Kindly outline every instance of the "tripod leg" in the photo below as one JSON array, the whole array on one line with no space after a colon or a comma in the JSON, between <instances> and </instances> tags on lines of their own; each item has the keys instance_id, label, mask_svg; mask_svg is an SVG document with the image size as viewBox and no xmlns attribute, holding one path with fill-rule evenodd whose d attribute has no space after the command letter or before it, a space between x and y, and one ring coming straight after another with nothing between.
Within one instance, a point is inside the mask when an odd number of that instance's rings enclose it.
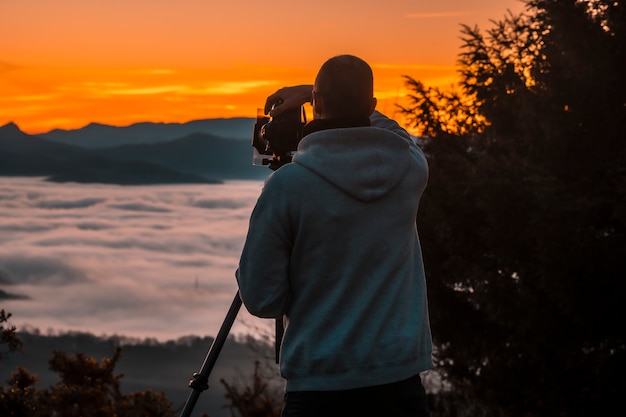
<instances>
[{"instance_id":1,"label":"tripod leg","mask_svg":"<svg viewBox=\"0 0 626 417\"><path fill-rule=\"evenodd\" d=\"M189 417L199 397L200 393L208 388L208 378L215 364L232 326L241 307L242 302L238 292L237 292L232 303L230 308L220 329L210 348L199 372L193 374L193 379L189 381L189 386L192 390L179 417Z\"/></svg>"},{"instance_id":2,"label":"tripod leg","mask_svg":"<svg viewBox=\"0 0 626 417\"><path fill-rule=\"evenodd\" d=\"M275 363L278 364L280 363L280 352L282 340L284 332L284 326L283 317L278 317L275 322Z\"/></svg>"}]
</instances>

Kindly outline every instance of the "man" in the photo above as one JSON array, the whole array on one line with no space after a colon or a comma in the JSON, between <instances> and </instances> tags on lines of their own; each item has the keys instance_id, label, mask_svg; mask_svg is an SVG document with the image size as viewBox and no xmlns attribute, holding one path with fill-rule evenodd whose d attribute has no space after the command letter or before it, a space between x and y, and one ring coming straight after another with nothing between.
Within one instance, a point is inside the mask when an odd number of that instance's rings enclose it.
<instances>
[{"instance_id":1,"label":"man","mask_svg":"<svg viewBox=\"0 0 626 417\"><path fill-rule=\"evenodd\" d=\"M428 416L426 401L419 374L432 367L431 342L422 256L415 223L419 201L427 182L428 171L425 157L407 132L396 123L375 111L372 70L367 63L355 56L343 55L329 59L320 69L314 84L283 88L267 98L266 111L273 107L272 117L312 100L314 120L306 125L293 162L283 166L268 178L252 214L247 237L236 276L242 301L251 314L266 318L286 317L286 326L281 350L280 371L286 382L284 416Z\"/></svg>"}]
</instances>

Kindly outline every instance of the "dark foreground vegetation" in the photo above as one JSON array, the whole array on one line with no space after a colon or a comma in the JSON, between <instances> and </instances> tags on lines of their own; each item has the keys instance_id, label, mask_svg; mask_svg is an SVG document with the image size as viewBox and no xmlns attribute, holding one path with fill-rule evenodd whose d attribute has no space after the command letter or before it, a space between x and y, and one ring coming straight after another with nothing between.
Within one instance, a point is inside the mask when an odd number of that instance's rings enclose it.
<instances>
[{"instance_id":1,"label":"dark foreground vegetation","mask_svg":"<svg viewBox=\"0 0 626 417\"><path fill-rule=\"evenodd\" d=\"M463 47L459 62L461 82L457 91L442 91L407 77L413 100L401 110L424 137L430 166L430 182L423 199L418 220L427 273L433 335L435 339L437 371L444 383L430 397L433 417L462 416L490 417L587 416L609 415L621 406L621 397L626 390L626 341L623 320L626 315L626 156L626 79L623 75L626 53L626 4L613 0L527 0L525 14L507 16L483 33L477 28L463 27ZM150 391L124 395L118 391L119 378L112 373L119 354L100 363L83 356L57 353L49 365L63 377L59 385L38 392L33 386L34 376L19 368L0 395L1 407L24 407L24 414L5 414L13 408L4 408L0 414L30 416L54 403L64 416L171 415L174 410L165 397ZM273 416L278 412L262 376L256 372L242 388L224 382L232 416ZM19 347L9 326L3 329L3 341L11 350ZM79 407L88 406L84 399L103 406L93 413L71 414ZM95 390L75 395L85 386Z\"/></svg>"},{"instance_id":2,"label":"dark foreground vegetation","mask_svg":"<svg viewBox=\"0 0 626 417\"><path fill-rule=\"evenodd\" d=\"M450 389L435 399L434 414L440 416L602 416L620 408L626 387L626 331L622 321L626 315L626 117L626 3L613 0L531 0L524 16L508 15L485 33L469 26L462 30L463 46L459 61L461 80L459 92L440 91L407 77L413 100L403 111L427 138L425 146L430 166L430 179L417 220L423 246L437 365Z\"/></svg>"},{"instance_id":3,"label":"dark foreground vegetation","mask_svg":"<svg viewBox=\"0 0 626 417\"><path fill-rule=\"evenodd\" d=\"M0 417L46 417L50 416L87 417L178 416L191 390L186 383L200 367L213 340L209 337L185 337L175 341L161 342L149 339L141 340L115 336L103 337L82 333L43 335L36 331L17 333L17 329L9 323L10 314L0 309ZM229 337L209 380L210 389L203 393L194 410L194 416L221 417L231 415L246 415L269 416L268 410L275 410L279 416L282 397L282 386L273 363L273 347L264 341L249 337L238 340Z\"/></svg>"}]
</instances>

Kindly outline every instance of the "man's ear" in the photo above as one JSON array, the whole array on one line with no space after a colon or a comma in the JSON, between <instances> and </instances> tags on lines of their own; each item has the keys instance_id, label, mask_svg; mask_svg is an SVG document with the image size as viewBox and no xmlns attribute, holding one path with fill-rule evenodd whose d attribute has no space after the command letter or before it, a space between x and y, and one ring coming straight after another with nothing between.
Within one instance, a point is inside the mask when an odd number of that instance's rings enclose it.
<instances>
[{"instance_id":1,"label":"man's ear","mask_svg":"<svg viewBox=\"0 0 626 417\"><path fill-rule=\"evenodd\" d=\"M370 109L370 115L374 112L377 105L377 100L374 96L371 100Z\"/></svg>"},{"instance_id":2,"label":"man's ear","mask_svg":"<svg viewBox=\"0 0 626 417\"><path fill-rule=\"evenodd\" d=\"M318 93L314 90L313 89L312 96L312 104L313 108L314 118L318 119L322 118L323 110L323 103L321 98Z\"/></svg>"}]
</instances>

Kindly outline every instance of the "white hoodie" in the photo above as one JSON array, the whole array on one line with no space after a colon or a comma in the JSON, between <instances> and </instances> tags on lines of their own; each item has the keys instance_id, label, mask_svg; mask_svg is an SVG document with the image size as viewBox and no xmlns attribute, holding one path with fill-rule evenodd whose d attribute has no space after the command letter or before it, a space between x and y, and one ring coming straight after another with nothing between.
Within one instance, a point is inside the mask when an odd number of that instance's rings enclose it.
<instances>
[{"instance_id":1,"label":"white hoodie","mask_svg":"<svg viewBox=\"0 0 626 417\"><path fill-rule=\"evenodd\" d=\"M406 131L393 121L375 111L371 118L372 126L329 129L308 134L300 143L293 162L280 168L269 177L251 216L248 234L236 276L243 302L252 315L269 318L286 316L287 324L281 349L280 370L287 382L286 391L321 390L342 390L389 383L406 379L432 367L432 348L422 256L415 222L420 198L427 182L428 170L424 155Z\"/></svg>"}]
</instances>

